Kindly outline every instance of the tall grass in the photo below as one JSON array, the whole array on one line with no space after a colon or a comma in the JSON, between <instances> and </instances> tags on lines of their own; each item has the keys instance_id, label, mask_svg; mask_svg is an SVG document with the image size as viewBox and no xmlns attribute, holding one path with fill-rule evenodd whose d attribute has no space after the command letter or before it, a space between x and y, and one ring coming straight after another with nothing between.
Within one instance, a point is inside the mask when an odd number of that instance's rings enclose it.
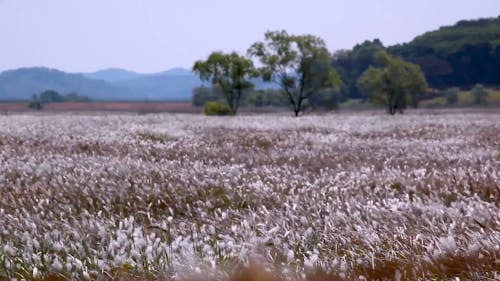
<instances>
[{"instance_id":1,"label":"tall grass","mask_svg":"<svg viewBox=\"0 0 500 281\"><path fill-rule=\"evenodd\" d=\"M283 115L241 116L228 118L181 115L25 115L0 116L0 280L222 280L241 281L260 280L496 280L500 264L500 150L500 114L462 113L447 111L427 115L416 112L396 118L371 112L294 118Z\"/></svg>"}]
</instances>

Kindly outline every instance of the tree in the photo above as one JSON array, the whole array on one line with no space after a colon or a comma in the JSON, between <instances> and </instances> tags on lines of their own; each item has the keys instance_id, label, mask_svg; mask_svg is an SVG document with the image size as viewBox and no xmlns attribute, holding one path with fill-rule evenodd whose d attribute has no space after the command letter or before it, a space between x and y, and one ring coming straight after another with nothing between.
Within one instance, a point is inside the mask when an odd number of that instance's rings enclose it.
<instances>
[{"instance_id":1,"label":"tree","mask_svg":"<svg viewBox=\"0 0 500 281\"><path fill-rule=\"evenodd\" d=\"M212 53L207 60L194 62L193 71L198 74L202 81L209 81L215 86L219 87L233 115L237 113L241 97L244 91L248 90L253 88L253 84L249 80L257 75L252 61L245 57L241 56L235 52L228 54L218 51Z\"/></svg>"},{"instance_id":2,"label":"tree","mask_svg":"<svg viewBox=\"0 0 500 281\"><path fill-rule=\"evenodd\" d=\"M310 35L301 35L299 36L291 35L284 31L269 31L265 33L265 38L264 42L256 42L248 49L248 54L253 57L257 57L262 65L258 70L264 81L270 81L278 84L285 95L287 96L295 114L296 117L303 111L305 101L313 95L325 89L338 87L341 83L339 76L335 70L331 65L331 60L330 55L325 43L321 38Z\"/></svg>"},{"instance_id":3,"label":"tree","mask_svg":"<svg viewBox=\"0 0 500 281\"><path fill-rule=\"evenodd\" d=\"M486 99L488 95L488 93L487 91L482 84L476 84L471 90L471 96L472 94L474 104L479 105L487 105L487 101Z\"/></svg>"},{"instance_id":4,"label":"tree","mask_svg":"<svg viewBox=\"0 0 500 281\"><path fill-rule=\"evenodd\" d=\"M401 114L409 103L416 107L418 102L418 95L426 91L427 87L427 83L423 74L418 65L403 61L402 59L393 57L384 52L379 52L376 57L380 67L370 67L365 71L358 81L358 87L364 92L369 94L374 103L381 104L387 107L389 114L394 115L398 110Z\"/></svg>"},{"instance_id":5,"label":"tree","mask_svg":"<svg viewBox=\"0 0 500 281\"><path fill-rule=\"evenodd\" d=\"M386 49L379 39L375 39L372 41L367 40L360 44L358 44L351 50L344 50L336 51L333 55L333 66L338 72L343 82L342 90L342 94L345 99L360 99L364 97L357 87L357 82L359 78L368 67L376 65L375 54Z\"/></svg>"},{"instance_id":6,"label":"tree","mask_svg":"<svg viewBox=\"0 0 500 281\"><path fill-rule=\"evenodd\" d=\"M40 103L45 104L55 102L62 102L64 101L64 97L60 95L57 91L51 90L47 90L40 93L39 98Z\"/></svg>"}]
</instances>

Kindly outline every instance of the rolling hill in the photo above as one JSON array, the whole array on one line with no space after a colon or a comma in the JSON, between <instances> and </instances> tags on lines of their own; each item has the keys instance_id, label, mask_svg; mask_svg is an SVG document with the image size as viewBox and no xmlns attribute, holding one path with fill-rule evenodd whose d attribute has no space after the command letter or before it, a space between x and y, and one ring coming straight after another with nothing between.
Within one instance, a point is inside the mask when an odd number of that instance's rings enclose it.
<instances>
[{"instance_id":1,"label":"rolling hill","mask_svg":"<svg viewBox=\"0 0 500 281\"><path fill-rule=\"evenodd\" d=\"M155 74L142 74L120 69L111 69L85 74L78 74L66 73L58 70L38 67L5 71L0 74L0 100L29 100L33 95L49 89L57 91L63 94L75 92L95 100L128 100L132 101L139 100L151 100L178 101L191 99L192 89L202 84L196 76L188 70L178 68Z\"/></svg>"},{"instance_id":2,"label":"rolling hill","mask_svg":"<svg viewBox=\"0 0 500 281\"><path fill-rule=\"evenodd\" d=\"M127 89L144 100L170 100L174 101L185 100L191 100L192 89L202 84L199 78L189 70L181 68L173 68L169 70L157 73L146 74L142 74L126 70L114 68L100 71L92 73L84 74L88 78L103 80L118 87Z\"/></svg>"},{"instance_id":3,"label":"rolling hill","mask_svg":"<svg viewBox=\"0 0 500 281\"><path fill-rule=\"evenodd\" d=\"M140 78L143 75L135 72L117 68L110 68L90 73L83 73L84 76L91 79L102 80L109 82L114 82L122 80L127 80Z\"/></svg>"},{"instance_id":4,"label":"rolling hill","mask_svg":"<svg viewBox=\"0 0 500 281\"><path fill-rule=\"evenodd\" d=\"M47 89L55 90L64 94L75 92L81 95L87 96L92 99L101 100L131 100L140 98L137 94L124 87L117 86L101 80L95 80L87 78L80 74L71 74L52 69L38 67L33 68L24 68L2 72L0 75L0 100L26 100L31 98L33 94L37 94Z\"/></svg>"},{"instance_id":5,"label":"rolling hill","mask_svg":"<svg viewBox=\"0 0 500 281\"><path fill-rule=\"evenodd\" d=\"M142 97L147 100L191 100L192 89L202 84L198 77L191 73L188 74L175 75L167 74L148 75L135 79L118 81L113 84L117 86L126 88L135 93L140 93Z\"/></svg>"},{"instance_id":6,"label":"rolling hill","mask_svg":"<svg viewBox=\"0 0 500 281\"><path fill-rule=\"evenodd\" d=\"M95 72L89 73L81 73L86 77L91 79L102 80L109 82L115 82L129 80L134 80L142 78L157 76L190 76L194 75L190 70L182 68L173 68L166 71L156 73L146 74L136 72L118 68L111 68L107 69L101 70Z\"/></svg>"},{"instance_id":7,"label":"rolling hill","mask_svg":"<svg viewBox=\"0 0 500 281\"><path fill-rule=\"evenodd\" d=\"M49 89L64 94L75 92L95 100L108 101L186 101L191 100L192 90L204 83L196 75L187 69L175 68L162 72L150 74L142 74L121 69L108 69L92 73L82 74L75 74L67 73L57 70L40 67L34 68L23 68L15 70L6 71L0 74L0 100L29 100L33 95ZM255 78L256 89L275 88L276 86L269 83L265 83Z\"/></svg>"}]
</instances>

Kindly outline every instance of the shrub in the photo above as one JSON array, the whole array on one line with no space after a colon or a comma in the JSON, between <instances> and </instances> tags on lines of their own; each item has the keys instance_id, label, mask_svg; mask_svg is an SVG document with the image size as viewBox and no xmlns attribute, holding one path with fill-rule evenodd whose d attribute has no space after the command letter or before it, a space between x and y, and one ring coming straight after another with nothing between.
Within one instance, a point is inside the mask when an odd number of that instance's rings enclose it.
<instances>
[{"instance_id":1,"label":"shrub","mask_svg":"<svg viewBox=\"0 0 500 281\"><path fill-rule=\"evenodd\" d=\"M231 115L234 113L232 113L230 108L226 103L219 101L212 101L210 102L206 102L204 106L204 113L207 115Z\"/></svg>"},{"instance_id":2,"label":"shrub","mask_svg":"<svg viewBox=\"0 0 500 281\"><path fill-rule=\"evenodd\" d=\"M422 102L422 106L424 107L433 108L437 108L446 106L448 103L447 98L443 97L438 97L433 99L427 100L424 102Z\"/></svg>"},{"instance_id":3,"label":"shrub","mask_svg":"<svg viewBox=\"0 0 500 281\"><path fill-rule=\"evenodd\" d=\"M488 95L486 99L489 104L500 104L500 90L490 90Z\"/></svg>"},{"instance_id":4,"label":"shrub","mask_svg":"<svg viewBox=\"0 0 500 281\"><path fill-rule=\"evenodd\" d=\"M468 91L460 91L458 95L458 104L461 105L472 105L473 103L473 99L472 94Z\"/></svg>"}]
</instances>

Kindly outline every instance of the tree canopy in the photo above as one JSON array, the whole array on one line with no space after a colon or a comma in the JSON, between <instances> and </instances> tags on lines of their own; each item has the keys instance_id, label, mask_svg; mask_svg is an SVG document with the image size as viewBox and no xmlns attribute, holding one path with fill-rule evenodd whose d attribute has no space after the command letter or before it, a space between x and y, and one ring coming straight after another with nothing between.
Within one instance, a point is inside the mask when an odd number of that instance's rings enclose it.
<instances>
[{"instance_id":1,"label":"tree canopy","mask_svg":"<svg viewBox=\"0 0 500 281\"><path fill-rule=\"evenodd\" d=\"M40 93L39 98L40 102L43 104L51 103L56 102L64 102L64 97L56 91L54 90L47 90Z\"/></svg>"},{"instance_id":2,"label":"tree canopy","mask_svg":"<svg viewBox=\"0 0 500 281\"><path fill-rule=\"evenodd\" d=\"M239 107L241 97L244 91L253 88L253 83L249 80L253 77L257 75L252 61L249 59L234 52L228 54L218 51L213 53L204 61L197 61L193 66L193 71L198 74L201 80L209 82L220 89L222 94L223 94L232 114L236 114Z\"/></svg>"},{"instance_id":3,"label":"tree canopy","mask_svg":"<svg viewBox=\"0 0 500 281\"><path fill-rule=\"evenodd\" d=\"M359 99L364 97L357 87L357 81L361 75L368 67L376 65L375 54L385 49L382 43L379 39L375 39L372 41L366 40L364 43L358 44L351 50L341 50L334 53L333 58L333 66L338 72L343 82L343 85L341 90L343 98Z\"/></svg>"},{"instance_id":4,"label":"tree canopy","mask_svg":"<svg viewBox=\"0 0 500 281\"><path fill-rule=\"evenodd\" d=\"M325 43L321 38L311 35L289 35L285 30L280 31L269 31L265 33L265 40L262 42L256 42L248 50L249 55L257 58L262 66L258 69L260 74L265 81L271 81L277 84L288 98L296 117L304 110L304 102L314 94L316 94L325 89L338 87L342 83L336 71L331 65L331 58Z\"/></svg>"},{"instance_id":5,"label":"tree canopy","mask_svg":"<svg viewBox=\"0 0 500 281\"><path fill-rule=\"evenodd\" d=\"M423 74L419 66L405 61L399 58L391 56L384 52L379 52L376 56L379 67L369 67L362 75L358 82L358 86L363 92L368 94L374 103L385 105L391 115L395 114L397 111L402 112L410 104L416 106L418 101L418 95L424 92L427 88L427 83Z\"/></svg>"}]
</instances>

